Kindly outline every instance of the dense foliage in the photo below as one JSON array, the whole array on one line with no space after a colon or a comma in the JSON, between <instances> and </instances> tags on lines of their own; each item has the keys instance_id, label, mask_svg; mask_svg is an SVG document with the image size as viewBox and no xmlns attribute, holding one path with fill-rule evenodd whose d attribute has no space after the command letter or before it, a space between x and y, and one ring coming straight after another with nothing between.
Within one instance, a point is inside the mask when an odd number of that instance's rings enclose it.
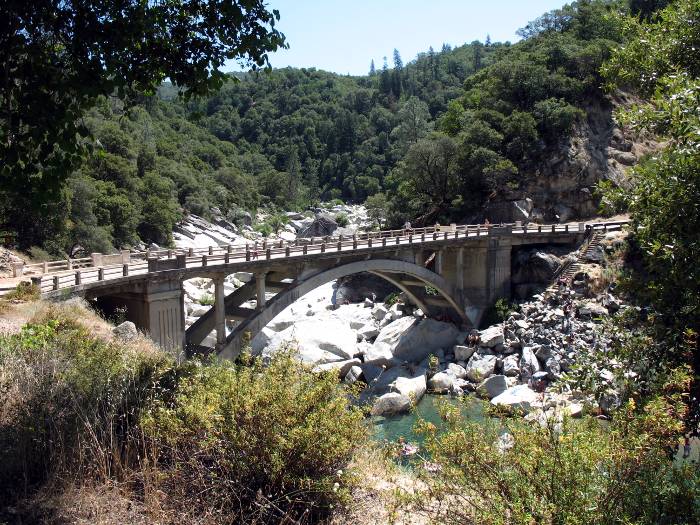
<instances>
[{"instance_id":1,"label":"dense foliage","mask_svg":"<svg viewBox=\"0 0 700 525\"><path fill-rule=\"evenodd\" d=\"M359 410L348 408L347 396L333 374L317 376L288 355L280 356L264 368L258 361L242 365L187 362L180 365L145 343L106 342L85 326L86 310L53 309L22 329L21 334L0 337L0 394L5 401L0 405L0 510L13 503L15 497L27 497L53 481L58 488L67 484L118 483L126 496L169 523L245 523L314 522L343 501L352 479L346 466L355 448L363 442L365 430ZM50 516L33 515L35 522L50 522ZM156 502L147 500L151 494L159 494Z\"/></svg>"},{"instance_id":2,"label":"dense foliage","mask_svg":"<svg viewBox=\"0 0 700 525\"><path fill-rule=\"evenodd\" d=\"M697 51L700 40L700 4L691 0L681 0L658 12L648 23L629 17L622 21L630 43L615 52L603 71L611 83L638 90L642 94L651 96L650 102L621 113L619 117L622 122L639 132L651 132L667 138L668 144L664 151L648 159L633 171L633 187L628 191L621 191L609 198L610 202L623 201L631 213L634 228L633 240L644 266L631 277L630 284L641 299L653 308L654 330L666 345L666 358L676 362L693 362L696 374L700 373L700 352L698 348L698 334L700 330L700 273L697 262L700 255L700 128L700 57ZM696 380L695 394L690 400L696 419L700 417L699 403L700 381Z\"/></svg>"},{"instance_id":3,"label":"dense foliage","mask_svg":"<svg viewBox=\"0 0 700 525\"><path fill-rule=\"evenodd\" d=\"M81 247L87 251L129 246L139 241L167 244L173 224L186 211L208 216L214 207L235 223L245 211L264 205L300 209L319 199L362 201L381 192L387 197L386 212L376 223L397 224L409 218L417 222L478 218L485 202L499 192L516 191L566 139L587 105L602 101L598 69L621 34L609 13L620 4L605 0L583 0L554 11L527 25L522 32L525 40L514 45L478 42L421 54L406 65L395 50L391 67L372 68L367 76L348 77L310 69L289 69L243 73L224 83L216 95L185 100L171 84L162 85L156 96L131 97L126 105L116 98L100 98L82 122L97 140L96 148L49 201L43 202L41 211L25 202L26 192L9 186L0 205L0 217L5 226L21 233L19 239L24 249L36 243L57 254ZM439 144L439 161L446 169L425 168L419 164L425 152Z\"/></svg>"},{"instance_id":4,"label":"dense foliage","mask_svg":"<svg viewBox=\"0 0 700 525\"><path fill-rule=\"evenodd\" d=\"M679 442L682 428L684 377L680 375L666 385L666 395L653 400L642 408L631 402L619 411L609 426L591 417L578 422L565 418L559 422L554 417L543 425L528 423L518 419L481 422L471 421L460 414L459 408L445 404L440 411L447 427L440 430L426 421L419 424L419 430L425 434L433 467L421 476L428 489L406 498L441 523L510 525L525 524L595 525L629 523L654 525L696 523L700 516L700 475L692 465L674 465L669 459L669 445Z\"/></svg>"},{"instance_id":5,"label":"dense foliage","mask_svg":"<svg viewBox=\"0 0 700 525\"><path fill-rule=\"evenodd\" d=\"M3 79L0 88L0 200L12 202L9 210L0 208L0 220L22 234L45 241L54 231L63 229L60 199L66 178L81 162L90 130L80 118L104 96L129 99L139 94L150 94L167 78L176 82L189 95L204 95L221 84L224 77L221 69L226 60L234 59L255 67L267 65L267 53L284 44L284 36L273 27L279 16L276 11L269 12L262 1L201 0L162 2L148 2L139 0L70 2L56 0L16 1L3 2L0 26L0 61ZM38 216L43 218L43 225L36 226Z\"/></svg>"}]
</instances>

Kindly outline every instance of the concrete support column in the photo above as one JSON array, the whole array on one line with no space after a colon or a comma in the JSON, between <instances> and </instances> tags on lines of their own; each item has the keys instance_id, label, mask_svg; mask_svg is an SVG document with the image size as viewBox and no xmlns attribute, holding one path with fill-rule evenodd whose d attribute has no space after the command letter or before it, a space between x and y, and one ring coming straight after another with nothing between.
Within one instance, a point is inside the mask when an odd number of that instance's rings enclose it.
<instances>
[{"instance_id":1,"label":"concrete support column","mask_svg":"<svg viewBox=\"0 0 700 525\"><path fill-rule=\"evenodd\" d=\"M225 301L224 280L223 275L214 279L215 291L215 320L216 332L217 348L221 347L225 344L226 338L226 330L225 323L226 319L225 314Z\"/></svg>"},{"instance_id":2,"label":"concrete support column","mask_svg":"<svg viewBox=\"0 0 700 525\"><path fill-rule=\"evenodd\" d=\"M266 290L265 280L266 276L266 272L255 273L256 285L256 290L257 304L256 309L261 310L264 308L266 300L265 298Z\"/></svg>"},{"instance_id":3,"label":"concrete support column","mask_svg":"<svg viewBox=\"0 0 700 525\"><path fill-rule=\"evenodd\" d=\"M456 287L460 294L462 294L464 289L464 248L460 247L457 251L456 256Z\"/></svg>"},{"instance_id":4,"label":"concrete support column","mask_svg":"<svg viewBox=\"0 0 700 525\"><path fill-rule=\"evenodd\" d=\"M443 271L443 250L440 249L435 252L435 266L434 264L435 271L438 275L442 275Z\"/></svg>"},{"instance_id":5,"label":"concrete support column","mask_svg":"<svg viewBox=\"0 0 700 525\"><path fill-rule=\"evenodd\" d=\"M414 263L419 266L423 267L425 263L425 261L422 249L415 249L414 252Z\"/></svg>"},{"instance_id":6,"label":"concrete support column","mask_svg":"<svg viewBox=\"0 0 700 525\"><path fill-rule=\"evenodd\" d=\"M488 254L487 291L489 303L493 304L497 299L502 298L509 299L511 295L510 291L511 279L511 252L512 244L509 238L499 237L490 239Z\"/></svg>"}]
</instances>

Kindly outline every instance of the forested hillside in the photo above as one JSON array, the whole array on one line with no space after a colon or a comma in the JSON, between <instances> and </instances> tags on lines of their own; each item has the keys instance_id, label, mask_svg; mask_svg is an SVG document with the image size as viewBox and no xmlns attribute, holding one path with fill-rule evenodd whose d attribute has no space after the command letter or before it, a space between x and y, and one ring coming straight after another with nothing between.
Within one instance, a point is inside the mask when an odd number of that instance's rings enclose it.
<instances>
[{"instance_id":1,"label":"forested hillside","mask_svg":"<svg viewBox=\"0 0 700 525\"><path fill-rule=\"evenodd\" d=\"M77 249L106 251L142 241L168 244L173 224L187 211L207 216L215 206L234 223L244 211L266 206L290 209L333 198L360 203L372 195L374 205L385 208L389 222L480 219L491 213L486 205L503 199L516 200L531 197L533 178L559 176L550 159L577 155L577 148L590 150L587 135L571 144L572 131L585 124L590 107L603 108L603 120L610 119L610 109L602 94L599 68L622 34L608 13L626 7L620 2L585 0L544 15L521 30L523 40L517 44L480 42L423 53L405 65L398 51L379 68L371 64L368 76L349 77L311 69L286 69L241 74L229 80L215 96L184 100L171 85L164 85L154 97L142 97L127 107L117 98L104 99L83 119L96 141L83 166L70 176L59 201L45 202L42 214L53 219L36 221L36 208L10 196L0 213L10 229L18 232L23 246L40 245L55 253ZM571 193L586 191L604 174L605 166L566 188Z\"/></svg>"}]
</instances>

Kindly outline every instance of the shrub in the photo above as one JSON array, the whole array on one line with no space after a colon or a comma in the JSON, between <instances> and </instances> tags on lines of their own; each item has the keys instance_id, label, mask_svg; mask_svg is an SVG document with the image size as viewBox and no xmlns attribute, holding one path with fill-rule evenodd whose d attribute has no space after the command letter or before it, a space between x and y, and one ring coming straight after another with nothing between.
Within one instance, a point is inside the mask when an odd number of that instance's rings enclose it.
<instances>
[{"instance_id":1,"label":"shrub","mask_svg":"<svg viewBox=\"0 0 700 525\"><path fill-rule=\"evenodd\" d=\"M347 226L349 223L349 219L346 213L341 212L335 215L334 219L338 226L343 227Z\"/></svg>"},{"instance_id":2,"label":"shrub","mask_svg":"<svg viewBox=\"0 0 700 525\"><path fill-rule=\"evenodd\" d=\"M199 304L205 306L211 306L215 304L215 300L213 296L210 294L206 293L201 296L199 300Z\"/></svg>"},{"instance_id":3,"label":"shrub","mask_svg":"<svg viewBox=\"0 0 700 525\"><path fill-rule=\"evenodd\" d=\"M667 384L667 396L655 398L642 408L631 402L620 410L611 424L606 426L591 417L576 423L565 417L559 424L554 417L544 426L519 419L479 422L466 420L457 407L445 405L440 409L447 429L440 433L431 423L419 422L419 430L426 435L426 448L435 464L432 473L420 474L427 490L405 498L441 523L517 524L541 523L545 524L696 523L700 516L700 476L693 466L675 466L669 458L669 448L678 443L681 433L682 392L687 386L685 373L680 373L680 384Z\"/></svg>"},{"instance_id":4,"label":"shrub","mask_svg":"<svg viewBox=\"0 0 700 525\"><path fill-rule=\"evenodd\" d=\"M28 253L31 259L35 262L41 262L50 261L54 259L47 251L37 246L33 246L28 249Z\"/></svg>"},{"instance_id":5,"label":"shrub","mask_svg":"<svg viewBox=\"0 0 700 525\"><path fill-rule=\"evenodd\" d=\"M39 299L40 295L39 287L27 281L18 283L15 289L2 296L3 300L11 301L15 300L22 301L31 301Z\"/></svg>"},{"instance_id":6,"label":"shrub","mask_svg":"<svg viewBox=\"0 0 700 525\"><path fill-rule=\"evenodd\" d=\"M332 374L316 375L287 353L273 359L267 367L257 360L239 364L188 362L178 365L167 354L94 338L89 329L64 316L54 314L50 320L25 326L20 334L0 338L0 455L0 508L52 482L51 493L59 490L63 481L84 484L102 481L119 482L130 498L142 500L137 506L157 505L153 510L188 522L229 523L314 522L345 500L353 479L346 467L355 448L363 443L365 431L360 410L349 408L346 393Z\"/></svg>"},{"instance_id":7,"label":"shrub","mask_svg":"<svg viewBox=\"0 0 700 525\"><path fill-rule=\"evenodd\" d=\"M252 228L256 231L260 233L265 237L269 237L273 232L273 230L269 223L261 223L256 225Z\"/></svg>"},{"instance_id":8,"label":"shrub","mask_svg":"<svg viewBox=\"0 0 700 525\"><path fill-rule=\"evenodd\" d=\"M364 436L361 412L350 409L334 375L316 376L287 353L276 358L266 367L257 359L248 366L218 365L202 366L194 362L185 363L179 370L175 396L157 399L143 425L148 438L164 455L164 463L173 466L162 473L161 489L175 495L184 508L197 504L199 493L190 489L195 486L207 492L208 504L242 520L281 521L286 517L317 517L325 513L346 494L349 480L346 468L352 453Z\"/></svg>"}]
</instances>

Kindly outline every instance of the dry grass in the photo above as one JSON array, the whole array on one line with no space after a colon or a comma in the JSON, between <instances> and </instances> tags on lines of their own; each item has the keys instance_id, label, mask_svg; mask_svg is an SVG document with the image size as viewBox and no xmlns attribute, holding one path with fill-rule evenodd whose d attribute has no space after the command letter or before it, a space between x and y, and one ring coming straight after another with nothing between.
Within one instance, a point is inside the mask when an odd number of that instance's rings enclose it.
<instances>
[{"instance_id":1,"label":"dry grass","mask_svg":"<svg viewBox=\"0 0 700 525\"><path fill-rule=\"evenodd\" d=\"M352 496L352 504L335 515L331 521L331 525L383 525L387 524L402 525L425 525L431 521L424 515L402 502L401 494L412 494L425 488L424 486L411 471L400 467L387 457L379 445L369 445L360 449L355 455L350 467L355 469L360 480Z\"/></svg>"}]
</instances>

